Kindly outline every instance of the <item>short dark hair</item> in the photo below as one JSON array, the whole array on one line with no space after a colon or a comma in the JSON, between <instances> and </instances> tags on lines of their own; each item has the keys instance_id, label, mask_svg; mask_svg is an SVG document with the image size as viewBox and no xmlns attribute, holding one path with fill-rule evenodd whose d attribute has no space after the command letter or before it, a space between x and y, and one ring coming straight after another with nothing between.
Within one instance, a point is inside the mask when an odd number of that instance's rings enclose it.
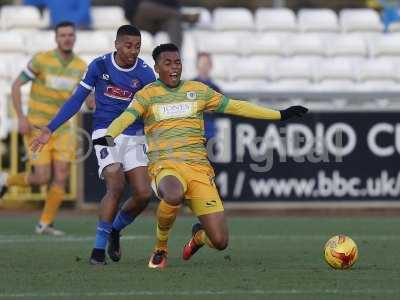
<instances>
[{"instance_id":1,"label":"short dark hair","mask_svg":"<svg viewBox=\"0 0 400 300\"><path fill-rule=\"evenodd\" d=\"M76 29L76 25L72 22L68 21L64 21L57 23L54 29L56 34L58 30L58 29L64 27L71 27L75 30Z\"/></svg>"},{"instance_id":2,"label":"short dark hair","mask_svg":"<svg viewBox=\"0 0 400 300\"><path fill-rule=\"evenodd\" d=\"M153 52L152 53L152 57L156 63L161 53L166 52L180 52L178 47L175 44L171 43L167 43L165 44L161 44L154 48Z\"/></svg>"},{"instance_id":3,"label":"short dark hair","mask_svg":"<svg viewBox=\"0 0 400 300\"><path fill-rule=\"evenodd\" d=\"M122 36L128 35L129 36L137 36L141 37L141 34L139 29L131 25L123 25L119 27L117 31L116 38L118 38Z\"/></svg>"}]
</instances>

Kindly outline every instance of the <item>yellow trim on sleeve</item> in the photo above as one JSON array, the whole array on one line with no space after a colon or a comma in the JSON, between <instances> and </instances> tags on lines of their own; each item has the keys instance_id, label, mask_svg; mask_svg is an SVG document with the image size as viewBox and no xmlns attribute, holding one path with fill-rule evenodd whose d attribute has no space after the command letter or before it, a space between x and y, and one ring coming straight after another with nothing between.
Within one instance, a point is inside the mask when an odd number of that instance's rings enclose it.
<instances>
[{"instance_id":1,"label":"yellow trim on sleeve","mask_svg":"<svg viewBox=\"0 0 400 300\"><path fill-rule=\"evenodd\" d=\"M129 111L124 111L118 118L113 121L107 129L106 135L112 136L114 138L121 134L126 128L134 122L137 118L133 113Z\"/></svg>"},{"instance_id":2,"label":"yellow trim on sleeve","mask_svg":"<svg viewBox=\"0 0 400 300\"><path fill-rule=\"evenodd\" d=\"M279 111L270 109L262 106L256 105L247 101L242 101L230 99L225 108L224 113L229 114L236 115L244 117L257 119L276 120L281 120L281 115Z\"/></svg>"}]
</instances>

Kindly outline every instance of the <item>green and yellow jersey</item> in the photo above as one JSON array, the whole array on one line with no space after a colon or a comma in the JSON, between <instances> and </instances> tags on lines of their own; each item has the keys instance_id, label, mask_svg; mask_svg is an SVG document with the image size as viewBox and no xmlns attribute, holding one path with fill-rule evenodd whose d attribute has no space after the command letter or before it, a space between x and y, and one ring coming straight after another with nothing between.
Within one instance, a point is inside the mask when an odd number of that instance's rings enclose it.
<instances>
[{"instance_id":1,"label":"green and yellow jersey","mask_svg":"<svg viewBox=\"0 0 400 300\"><path fill-rule=\"evenodd\" d=\"M111 124L106 134L116 138L127 127L138 118L142 118L145 125L145 133L148 145L148 156L151 164L160 160L177 160L192 164L209 164L205 145L203 112L212 111L263 119L279 120L281 116L279 111L268 109L243 101L230 99L199 82L193 81L181 81L178 87L170 88L159 80L148 85L134 95L134 99L125 112Z\"/></svg>"},{"instance_id":2,"label":"green and yellow jersey","mask_svg":"<svg viewBox=\"0 0 400 300\"><path fill-rule=\"evenodd\" d=\"M44 126L48 124L55 116L63 104L68 100L81 78L87 67L86 63L82 59L75 55L70 60L66 61L62 59L56 50L42 52L35 55L28 64L19 77L24 82L32 80L32 84L30 94L28 105L28 119L33 125ZM69 124L67 123L60 128L55 133L59 133L69 128Z\"/></svg>"}]
</instances>

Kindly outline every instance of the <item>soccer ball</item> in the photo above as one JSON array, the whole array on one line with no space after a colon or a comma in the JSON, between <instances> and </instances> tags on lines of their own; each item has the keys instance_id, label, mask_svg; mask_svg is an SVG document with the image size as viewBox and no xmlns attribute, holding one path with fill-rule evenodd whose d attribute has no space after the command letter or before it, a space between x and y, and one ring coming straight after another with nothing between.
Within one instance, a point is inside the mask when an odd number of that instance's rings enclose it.
<instances>
[{"instance_id":1,"label":"soccer ball","mask_svg":"<svg viewBox=\"0 0 400 300\"><path fill-rule=\"evenodd\" d=\"M348 269L357 261L358 257L358 248L356 244L350 237L343 235L336 235L328 240L324 247L324 254L325 260L332 268L337 269Z\"/></svg>"}]
</instances>

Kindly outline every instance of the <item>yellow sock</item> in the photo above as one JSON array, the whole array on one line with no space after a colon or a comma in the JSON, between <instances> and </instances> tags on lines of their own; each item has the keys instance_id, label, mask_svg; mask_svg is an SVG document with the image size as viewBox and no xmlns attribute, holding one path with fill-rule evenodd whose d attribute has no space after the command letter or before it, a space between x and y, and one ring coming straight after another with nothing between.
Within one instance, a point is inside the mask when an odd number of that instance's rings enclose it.
<instances>
[{"instance_id":1,"label":"yellow sock","mask_svg":"<svg viewBox=\"0 0 400 300\"><path fill-rule=\"evenodd\" d=\"M9 187L10 186L29 186L28 182L28 177L27 173L20 173L13 175L9 175L7 179L6 185Z\"/></svg>"},{"instance_id":2,"label":"yellow sock","mask_svg":"<svg viewBox=\"0 0 400 300\"><path fill-rule=\"evenodd\" d=\"M48 192L47 197L45 201L45 205L40 219L40 223L43 224L48 224L46 225L53 223L54 220L60 206L64 198L65 193L64 189L56 185L53 185Z\"/></svg>"},{"instance_id":3,"label":"yellow sock","mask_svg":"<svg viewBox=\"0 0 400 300\"><path fill-rule=\"evenodd\" d=\"M156 234L157 238L156 245L155 249L161 249L167 251L167 245L169 234L169 232L173 225L177 214L181 205L175 206L170 205L163 200L161 200L157 210L157 227Z\"/></svg>"},{"instance_id":4,"label":"yellow sock","mask_svg":"<svg viewBox=\"0 0 400 300\"><path fill-rule=\"evenodd\" d=\"M202 229L198 231L197 231L194 237L194 240L197 245L202 245L206 244L207 245L211 248L215 248L214 247L212 243L209 239L205 232L206 231Z\"/></svg>"}]
</instances>

